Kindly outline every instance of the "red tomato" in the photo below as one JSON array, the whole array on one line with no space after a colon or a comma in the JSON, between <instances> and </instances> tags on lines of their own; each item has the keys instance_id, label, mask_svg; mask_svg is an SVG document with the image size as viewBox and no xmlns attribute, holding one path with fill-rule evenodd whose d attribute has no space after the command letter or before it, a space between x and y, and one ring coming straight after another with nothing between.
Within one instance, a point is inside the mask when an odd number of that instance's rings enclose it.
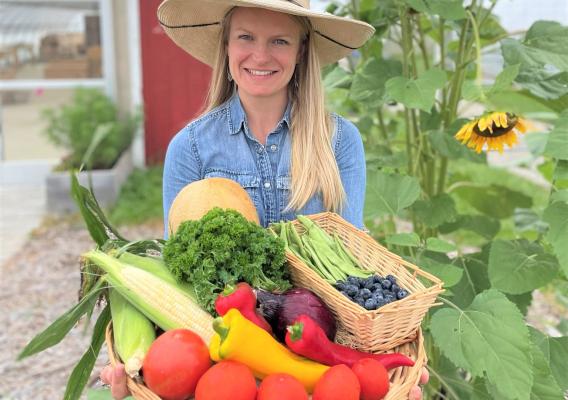
<instances>
[{"instance_id":1,"label":"red tomato","mask_svg":"<svg viewBox=\"0 0 568 400\"><path fill-rule=\"evenodd\" d=\"M288 374L282 373L268 375L262 382L259 388L257 400L308 400L308 395L303 385L294 377Z\"/></svg>"},{"instance_id":2,"label":"red tomato","mask_svg":"<svg viewBox=\"0 0 568 400\"><path fill-rule=\"evenodd\" d=\"M192 331L185 329L174 329L166 332L159 336L152 344L144 360L142 369L144 380L148 388L165 400L183 400L193 395L199 378L208 370L211 364L208 348L200 337Z\"/></svg>"},{"instance_id":3,"label":"red tomato","mask_svg":"<svg viewBox=\"0 0 568 400\"><path fill-rule=\"evenodd\" d=\"M312 400L359 400L360 392L360 384L356 375L350 368L343 364L339 364L328 369L318 381L315 386L312 396Z\"/></svg>"},{"instance_id":4,"label":"red tomato","mask_svg":"<svg viewBox=\"0 0 568 400\"><path fill-rule=\"evenodd\" d=\"M376 400L383 399L389 390L389 385L390 385L388 373L385 367L381 363L376 360L367 358L357 361L352 367L352 369L359 381L361 386L361 400Z\"/></svg>"},{"instance_id":5,"label":"red tomato","mask_svg":"<svg viewBox=\"0 0 568 400\"><path fill-rule=\"evenodd\" d=\"M195 400L255 400L257 393L256 381L253 374L248 367L243 364L233 361L224 360L213 366L202 376L197 385L195 396Z\"/></svg>"}]
</instances>

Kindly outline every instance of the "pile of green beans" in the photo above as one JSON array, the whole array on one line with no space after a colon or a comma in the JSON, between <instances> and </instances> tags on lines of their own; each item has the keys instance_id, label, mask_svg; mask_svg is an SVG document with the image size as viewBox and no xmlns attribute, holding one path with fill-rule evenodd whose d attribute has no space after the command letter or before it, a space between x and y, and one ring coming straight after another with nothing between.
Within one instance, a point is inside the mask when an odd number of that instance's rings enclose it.
<instances>
[{"instance_id":1,"label":"pile of green beans","mask_svg":"<svg viewBox=\"0 0 568 400\"><path fill-rule=\"evenodd\" d=\"M299 234L292 222L281 222L271 225L272 232L284 241L286 248L329 283L334 285L335 282L344 280L349 276L365 278L373 273L363 270L359 265L358 261L344 245L340 238L335 233L331 236L310 219L298 214L297 219L302 224L305 229L305 233Z\"/></svg>"}]
</instances>

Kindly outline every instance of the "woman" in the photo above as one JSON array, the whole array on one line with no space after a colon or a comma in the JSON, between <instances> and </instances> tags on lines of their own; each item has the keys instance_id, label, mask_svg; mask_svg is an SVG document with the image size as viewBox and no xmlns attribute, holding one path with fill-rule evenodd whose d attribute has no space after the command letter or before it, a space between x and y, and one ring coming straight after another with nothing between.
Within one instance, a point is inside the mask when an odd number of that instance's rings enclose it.
<instances>
[{"instance_id":1,"label":"woman","mask_svg":"<svg viewBox=\"0 0 568 400\"><path fill-rule=\"evenodd\" d=\"M307 0L166 0L159 6L158 17L167 34L191 55L214 68L205 112L176 135L169 145L165 162L163 185L164 220L166 228L169 209L176 195L187 183L210 177L225 177L236 181L247 190L256 207L263 227L276 221L296 218L296 214L311 214L328 210L337 212L358 228L363 229L363 210L365 187L365 161L362 140L355 126L340 116L328 114L325 110L320 68L348 55L352 50L361 46L375 32L371 26L362 22L311 11ZM100 377L112 386L113 395L118 399L126 395L123 368L104 369ZM421 398L420 389L415 387L410 398ZM426 372L421 382L428 381Z\"/></svg>"}]
</instances>

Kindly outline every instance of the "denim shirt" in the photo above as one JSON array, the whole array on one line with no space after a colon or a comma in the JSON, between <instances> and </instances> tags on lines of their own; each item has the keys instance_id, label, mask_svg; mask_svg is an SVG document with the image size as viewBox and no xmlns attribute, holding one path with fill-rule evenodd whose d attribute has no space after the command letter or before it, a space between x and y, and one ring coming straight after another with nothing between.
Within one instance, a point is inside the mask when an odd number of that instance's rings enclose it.
<instances>
[{"instance_id":1,"label":"denim shirt","mask_svg":"<svg viewBox=\"0 0 568 400\"><path fill-rule=\"evenodd\" d=\"M194 181L212 177L222 177L236 181L246 190L256 207L261 225L265 227L274 222L294 219L297 214L309 215L326 211L320 194L313 195L301 210L283 212L288 200L290 186L291 140L289 129L290 125L290 103L278 124L268 136L264 146L253 135L248 126L245 112L236 92L228 101L187 125L170 142L165 159L163 181L163 195L165 238L168 234L168 212L175 197L183 187ZM352 123L337 115L332 114L335 130L332 140L333 149L346 195L346 201L339 213L342 217L358 228L363 230L363 211L366 179L365 160L362 140L357 129Z\"/></svg>"}]
</instances>

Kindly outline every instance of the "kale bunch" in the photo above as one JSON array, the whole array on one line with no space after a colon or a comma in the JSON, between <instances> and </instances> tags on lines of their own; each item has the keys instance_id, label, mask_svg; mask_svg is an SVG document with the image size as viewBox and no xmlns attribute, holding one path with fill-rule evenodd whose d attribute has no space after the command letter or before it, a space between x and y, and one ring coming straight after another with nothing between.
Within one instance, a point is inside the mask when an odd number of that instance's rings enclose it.
<instances>
[{"instance_id":1,"label":"kale bunch","mask_svg":"<svg viewBox=\"0 0 568 400\"><path fill-rule=\"evenodd\" d=\"M167 266L180 282L189 283L195 290L198 303L210 313L214 314L214 302L218 294L229 284L245 281L254 287L272 291L284 291L290 287L288 268L285 267L285 247L282 240L275 237L262 227L248 220L235 210L216 208L211 210L199 220L182 222L176 232L167 240L163 250L163 256Z\"/></svg>"}]
</instances>

